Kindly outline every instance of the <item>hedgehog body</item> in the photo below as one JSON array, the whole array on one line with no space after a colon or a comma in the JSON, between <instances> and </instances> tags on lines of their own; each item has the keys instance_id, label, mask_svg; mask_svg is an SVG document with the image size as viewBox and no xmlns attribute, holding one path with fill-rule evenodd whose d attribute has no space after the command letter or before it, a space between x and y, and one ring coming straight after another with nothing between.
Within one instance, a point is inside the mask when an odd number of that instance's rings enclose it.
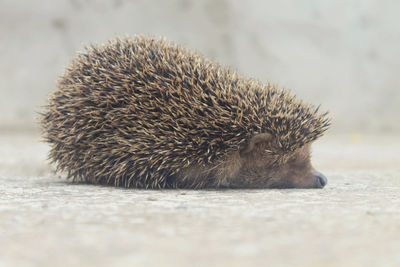
<instances>
[{"instance_id":1,"label":"hedgehog body","mask_svg":"<svg viewBox=\"0 0 400 267\"><path fill-rule=\"evenodd\" d=\"M329 122L324 114L318 114L318 108L304 104L284 90L241 76L234 71L221 66L192 51L164 40L138 36L124 39L115 39L102 46L91 46L75 59L58 82L58 89L51 95L42 117L41 124L45 139L51 145L50 157L60 171L66 171L68 176L77 181L137 188L220 188L323 187L323 182L310 166L309 145L327 129Z\"/></svg>"}]
</instances>

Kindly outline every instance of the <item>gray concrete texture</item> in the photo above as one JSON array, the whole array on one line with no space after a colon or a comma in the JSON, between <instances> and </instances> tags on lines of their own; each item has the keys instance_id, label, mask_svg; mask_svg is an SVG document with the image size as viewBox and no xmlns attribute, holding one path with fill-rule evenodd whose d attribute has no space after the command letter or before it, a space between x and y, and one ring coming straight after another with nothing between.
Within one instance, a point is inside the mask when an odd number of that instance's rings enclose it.
<instances>
[{"instance_id":1,"label":"gray concrete texture","mask_svg":"<svg viewBox=\"0 0 400 267\"><path fill-rule=\"evenodd\" d=\"M343 135L323 138L314 145L313 155L315 167L329 177L329 184L322 190L241 190L201 191L179 190L139 190L80 184L72 184L53 172L53 168L46 163L47 146L39 141L39 137L13 133L0 136L0 266L220 266L361 266L400 266L400 159L398 137L394 135L377 136Z\"/></svg>"},{"instance_id":2,"label":"gray concrete texture","mask_svg":"<svg viewBox=\"0 0 400 267\"><path fill-rule=\"evenodd\" d=\"M264 81L268 80L290 89L300 97L310 102L323 104L323 109L331 111L336 131L399 130L398 115L400 111L400 96L399 92L400 44L400 2L396 0L351 0L327 1L315 0L305 1L287 0L283 1L193 0L146 1L108 0L97 1L83 0L60 0L26 1L0 0L0 128L34 128L35 111L42 105L47 94L55 89L55 81L63 72L64 67L84 44L92 42L101 43L114 36L121 35L131 35L140 33L162 36L199 51L208 57L236 69L241 73Z\"/></svg>"}]
</instances>

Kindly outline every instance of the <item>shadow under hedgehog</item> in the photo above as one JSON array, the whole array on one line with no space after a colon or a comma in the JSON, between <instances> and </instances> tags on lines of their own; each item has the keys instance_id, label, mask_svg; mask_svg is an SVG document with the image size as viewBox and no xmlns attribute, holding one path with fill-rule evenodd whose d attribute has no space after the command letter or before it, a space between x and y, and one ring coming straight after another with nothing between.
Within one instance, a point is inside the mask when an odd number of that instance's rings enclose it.
<instances>
[{"instance_id":1,"label":"shadow under hedgehog","mask_svg":"<svg viewBox=\"0 0 400 267\"><path fill-rule=\"evenodd\" d=\"M325 176L313 169L310 160L310 144L328 128L329 120L325 114L318 114L318 108L303 103L287 92L268 83L264 84L256 80L243 77L231 70L209 60L197 53L164 40L141 36L112 40L104 45L93 45L77 56L58 83L58 88L51 96L41 115L41 124L45 140L51 145L50 158L57 166L57 170L64 171L75 181L139 188L322 188L327 182Z\"/></svg>"}]
</instances>

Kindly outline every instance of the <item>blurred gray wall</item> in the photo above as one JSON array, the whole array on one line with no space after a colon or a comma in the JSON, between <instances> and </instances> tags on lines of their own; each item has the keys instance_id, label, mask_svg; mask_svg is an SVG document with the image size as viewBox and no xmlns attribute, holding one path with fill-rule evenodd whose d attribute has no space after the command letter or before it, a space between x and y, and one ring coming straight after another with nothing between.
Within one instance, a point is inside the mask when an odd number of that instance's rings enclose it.
<instances>
[{"instance_id":1,"label":"blurred gray wall","mask_svg":"<svg viewBox=\"0 0 400 267\"><path fill-rule=\"evenodd\" d=\"M399 116L400 110L400 0L331 0L300 1L296 0L266 1L256 0L247 1L233 0L171 0L167 1L131 0L96 1L86 0L54 0L36 1L0 0L0 129L35 129L35 113L44 102L47 94L55 89L55 82L77 50L82 50L82 46L91 42L103 42L112 36L142 33L165 37L199 51L208 57L236 69L241 73L264 81L268 80L290 89L306 101L322 104L322 108L331 112L334 131L379 131L400 130Z\"/></svg>"}]
</instances>

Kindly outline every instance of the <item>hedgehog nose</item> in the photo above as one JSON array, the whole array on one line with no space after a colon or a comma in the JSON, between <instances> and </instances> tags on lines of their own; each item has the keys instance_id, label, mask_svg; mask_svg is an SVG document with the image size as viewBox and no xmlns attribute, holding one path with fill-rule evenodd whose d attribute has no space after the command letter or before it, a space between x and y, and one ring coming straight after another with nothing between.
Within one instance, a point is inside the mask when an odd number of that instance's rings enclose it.
<instances>
[{"instance_id":1,"label":"hedgehog nose","mask_svg":"<svg viewBox=\"0 0 400 267\"><path fill-rule=\"evenodd\" d=\"M319 172L315 172L315 174L314 174L316 178L317 186L319 188L323 188L327 183L327 178L323 174Z\"/></svg>"}]
</instances>

